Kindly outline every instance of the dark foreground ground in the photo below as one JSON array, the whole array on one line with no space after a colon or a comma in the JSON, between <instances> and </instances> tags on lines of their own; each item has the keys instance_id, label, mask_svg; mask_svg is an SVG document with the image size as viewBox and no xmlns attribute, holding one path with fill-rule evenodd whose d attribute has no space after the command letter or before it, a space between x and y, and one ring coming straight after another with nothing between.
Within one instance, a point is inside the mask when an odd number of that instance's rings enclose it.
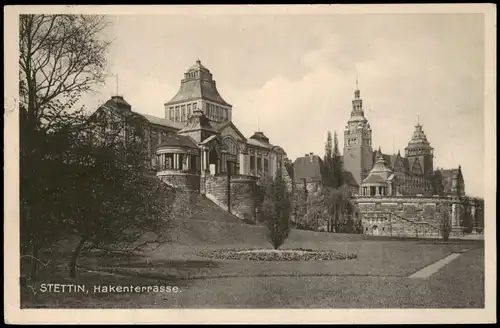
<instances>
[{"instance_id":1,"label":"dark foreground ground","mask_svg":"<svg viewBox=\"0 0 500 328\"><path fill-rule=\"evenodd\" d=\"M267 247L267 245L233 244L226 245L204 244L189 246L178 244L167 246L145 255L132 257L102 256L98 254L86 255L81 260L77 279L69 279L62 261L56 269L41 271L40 281L28 283L32 287L22 290L22 308L480 308L484 307L484 243L473 241L457 241L446 243L435 241L413 240L366 240L344 237L338 240L332 234L326 239L317 238L308 240L292 235L283 248L306 248L327 249L356 253L359 258L352 260L292 262L218 261L199 257L195 254L203 248ZM453 253L465 250L460 256L427 278L409 279L409 275ZM103 286L119 286L163 286L178 287L178 292L145 291L137 292L103 292ZM83 284L87 293L41 292L42 283Z\"/></svg>"}]
</instances>

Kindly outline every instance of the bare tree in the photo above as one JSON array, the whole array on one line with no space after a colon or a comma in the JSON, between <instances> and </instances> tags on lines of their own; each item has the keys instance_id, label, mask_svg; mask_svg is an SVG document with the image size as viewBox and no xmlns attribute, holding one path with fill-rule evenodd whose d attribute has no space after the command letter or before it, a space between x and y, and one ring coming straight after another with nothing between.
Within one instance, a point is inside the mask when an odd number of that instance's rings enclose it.
<instances>
[{"instance_id":1,"label":"bare tree","mask_svg":"<svg viewBox=\"0 0 500 328\"><path fill-rule=\"evenodd\" d=\"M40 128L43 124L48 131L56 123L65 118L66 111L72 108L82 95L92 90L97 85L103 82L105 77L106 57L110 42L103 38L107 22L105 16L91 15L21 15L20 20L20 102L21 108L26 116L31 128Z\"/></svg>"},{"instance_id":2,"label":"bare tree","mask_svg":"<svg viewBox=\"0 0 500 328\"><path fill-rule=\"evenodd\" d=\"M81 109L74 107L84 93L91 91L93 87L103 82L107 50L110 43L102 38L107 22L103 16L68 15L20 15L19 66L20 111L21 229L22 251L31 253L33 259L37 258L39 249L50 243L59 226L55 202L49 210L46 201L52 199L57 188L58 171L62 168L62 160L59 155L68 147L67 130L72 126L84 120ZM33 279L37 270L37 260L32 260L31 275Z\"/></svg>"}]
</instances>

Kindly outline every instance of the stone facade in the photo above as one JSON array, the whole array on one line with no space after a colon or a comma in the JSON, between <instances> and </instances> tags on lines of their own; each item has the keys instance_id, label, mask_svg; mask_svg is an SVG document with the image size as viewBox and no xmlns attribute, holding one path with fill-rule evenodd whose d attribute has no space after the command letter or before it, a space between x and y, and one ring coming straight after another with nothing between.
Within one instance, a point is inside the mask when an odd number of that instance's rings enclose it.
<instances>
[{"instance_id":1,"label":"stone facade","mask_svg":"<svg viewBox=\"0 0 500 328\"><path fill-rule=\"evenodd\" d=\"M252 176L244 176L236 175L232 176L222 175L206 175L204 181L205 190L202 193L209 199L225 210L233 214L239 218L248 222L255 222L255 189L257 178Z\"/></svg>"},{"instance_id":2,"label":"stone facade","mask_svg":"<svg viewBox=\"0 0 500 328\"><path fill-rule=\"evenodd\" d=\"M365 115L359 89L355 89L351 114L344 131L344 139L343 164L344 170L352 175L353 181L350 185L357 188L357 193L361 196L391 195L426 196L438 195L465 196L465 187L460 168L448 170L434 170L433 164L434 151L423 130L422 125L418 122L405 150L404 156L399 152L391 155L382 153L381 149L374 151L372 147L372 131L369 123Z\"/></svg>"},{"instance_id":3,"label":"stone facade","mask_svg":"<svg viewBox=\"0 0 500 328\"><path fill-rule=\"evenodd\" d=\"M173 172L165 170L166 171L161 171L157 173L157 177L162 181L170 186L179 188L184 189L188 191L200 191L200 176L196 174L183 172Z\"/></svg>"},{"instance_id":4,"label":"stone facade","mask_svg":"<svg viewBox=\"0 0 500 328\"><path fill-rule=\"evenodd\" d=\"M91 117L96 121L111 121L110 126L126 125L132 117L141 127L140 137L147 152L150 170L161 180L171 186L201 193L229 212L234 206L234 214L243 219L251 220L255 218L254 186L257 180L273 179L280 175L286 182L291 180L289 173L284 164L287 159L285 151L279 146L271 144L263 132L257 131L247 139L232 122L232 105L224 100L217 89L212 73L198 61L186 71L177 94L170 100L164 104L165 118L143 114L132 110L132 106L121 96L115 96L100 107ZM108 127L103 128L103 133L109 133ZM235 191L228 195L230 189Z\"/></svg>"},{"instance_id":5,"label":"stone facade","mask_svg":"<svg viewBox=\"0 0 500 328\"><path fill-rule=\"evenodd\" d=\"M230 205L229 211L236 216L243 220L247 222L255 222L255 193L256 179L252 177L246 176L231 176L231 182Z\"/></svg>"},{"instance_id":6,"label":"stone facade","mask_svg":"<svg viewBox=\"0 0 500 328\"><path fill-rule=\"evenodd\" d=\"M436 209L439 204L446 204L450 205L451 232L449 237L461 237L464 233L463 224L460 219L459 213L464 210L464 204L460 198L456 197L414 197L396 196L384 197L380 196L378 197L357 197L354 199L359 209L363 227L363 233L371 235L398 236L429 238L436 238L441 236L441 223L436 213Z\"/></svg>"}]
</instances>

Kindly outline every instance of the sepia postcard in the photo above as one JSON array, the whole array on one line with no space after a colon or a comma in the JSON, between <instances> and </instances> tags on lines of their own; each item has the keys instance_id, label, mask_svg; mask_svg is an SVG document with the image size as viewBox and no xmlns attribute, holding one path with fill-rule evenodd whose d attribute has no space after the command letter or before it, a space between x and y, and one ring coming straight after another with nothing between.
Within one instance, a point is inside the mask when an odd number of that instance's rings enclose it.
<instances>
[{"instance_id":1,"label":"sepia postcard","mask_svg":"<svg viewBox=\"0 0 500 328\"><path fill-rule=\"evenodd\" d=\"M356 5L9 6L4 9L4 202L4 306L6 324L95 323L335 323L491 323L496 321L496 6L492 4Z\"/></svg>"}]
</instances>

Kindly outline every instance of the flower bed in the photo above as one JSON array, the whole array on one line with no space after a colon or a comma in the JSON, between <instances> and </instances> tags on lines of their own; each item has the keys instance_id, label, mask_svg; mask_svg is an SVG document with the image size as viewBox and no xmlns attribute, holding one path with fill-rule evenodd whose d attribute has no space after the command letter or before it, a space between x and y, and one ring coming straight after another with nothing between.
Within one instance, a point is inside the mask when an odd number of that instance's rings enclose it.
<instances>
[{"instance_id":1,"label":"flower bed","mask_svg":"<svg viewBox=\"0 0 500 328\"><path fill-rule=\"evenodd\" d=\"M197 255L204 257L220 260L241 260L264 261L322 261L339 260L356 259L357 255L353 253L344 253L326 250L299 249L282 249L278 250L270 249L228 249L208 250L200 251Z\"/></svg>"}]
</instances>

